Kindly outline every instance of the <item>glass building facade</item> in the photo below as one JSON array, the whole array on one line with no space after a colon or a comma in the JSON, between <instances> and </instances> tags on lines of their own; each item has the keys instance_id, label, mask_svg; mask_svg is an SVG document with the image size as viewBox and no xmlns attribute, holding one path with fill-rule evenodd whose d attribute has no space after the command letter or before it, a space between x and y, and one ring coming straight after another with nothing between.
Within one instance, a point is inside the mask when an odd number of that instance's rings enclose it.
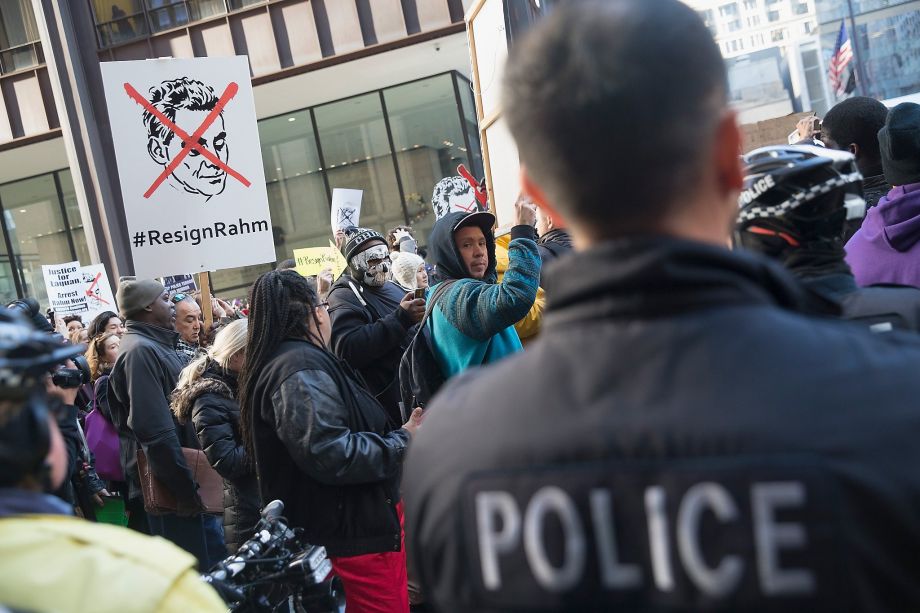
<instances>
[{"instance_id":1,"label":"glass building facade","mask_svg":"<svg viewBox=\"0 0 920 613\"><path fill-rule=\"evenodd\" d=\"M420 245L424 245L434 221L430 200L435 183L445 176L455 175L458 164L464 164L477 176L482 176L482 162L476 129L474 101L470 81L452 71L259 121L259 130L278 262L293 256L293 249L328 245L331 236L330 223L331 190L337 187L364 190L360 224L383 232L401 223L413 226ZM273 266L265 265L224 270L212 274L212 284L223 296L242 297L255 278Z\"/></svg>"},{"instance_id":2,"label":"glass building facade","mask_svg":"<svg viewBox=\"0 0 920 613\"><path fill-rule=\"evenodd\" d=\"M837 0L816 0L815 4L821 31L821 45L828 60L832 54L841 23L845 21L851 41L857 45L854 61L860 60L863 68L857 93L880 99L889 99L920 92L920 10L920 0L852 0L852 17L849 11L848 3ZM855 37L852 29L855 21Z\"/></svg>"},{"instance_id":3,"label":"glass building facade","mask_svg":"<svg viewBox=\"0 0 920 613\"><path fill-rule=\"evenodd\" d=\"M87 265L91 261L69 169L65 169L0 185L0 209L2 216L0 250L0 299L5 304L19 296L32 296L45 305L47 301L41 266L77 260Z\"/></svg>"}]
</instances>

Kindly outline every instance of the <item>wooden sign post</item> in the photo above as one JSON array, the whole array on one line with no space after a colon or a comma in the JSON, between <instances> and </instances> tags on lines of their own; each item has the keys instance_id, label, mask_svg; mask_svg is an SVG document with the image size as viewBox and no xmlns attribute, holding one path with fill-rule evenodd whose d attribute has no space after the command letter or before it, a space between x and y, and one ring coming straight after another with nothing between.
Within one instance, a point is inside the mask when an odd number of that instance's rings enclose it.
<instances>
[{"instance_id":1,"label":"wooden sign post","mask_svg":"<svg viewBox=\"0 0 920 613\"><path fill-rule=\"evenodd\" d=\"M198 274L198 283L201 293L201 308L204 320L204 328L202 332L204 337L210 337L211 329L213 322L213 317L209 276L209 272L202 272Z\"/></svg>"}]
</instances>

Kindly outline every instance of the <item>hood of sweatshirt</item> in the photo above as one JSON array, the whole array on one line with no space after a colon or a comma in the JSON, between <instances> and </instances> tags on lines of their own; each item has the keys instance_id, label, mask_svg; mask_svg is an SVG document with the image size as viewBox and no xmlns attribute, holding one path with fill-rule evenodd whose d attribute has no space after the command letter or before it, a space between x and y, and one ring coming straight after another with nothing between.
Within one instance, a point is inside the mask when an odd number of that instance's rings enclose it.
<instances>
[{"instance_id":1,"label":"hood of sweatshirt","mask_svg":"<svg viewBox=\"0 0 920 613\"><path fill-rule=\"evenodd\" d=\"M430 262L435 265L438 280L472 278L454 241L455 229L459 223L472 214L460 212L454 212L446 215L436 222L431 232L428 244L428 254ZM484 223L478 225L482 228L485 236L488 256L488 267L483 281L490 283L496 282L497 278L494 234L490 226ZM487 221L486 216L482 216L482 221Z\"/></svg>"}]
</instances>

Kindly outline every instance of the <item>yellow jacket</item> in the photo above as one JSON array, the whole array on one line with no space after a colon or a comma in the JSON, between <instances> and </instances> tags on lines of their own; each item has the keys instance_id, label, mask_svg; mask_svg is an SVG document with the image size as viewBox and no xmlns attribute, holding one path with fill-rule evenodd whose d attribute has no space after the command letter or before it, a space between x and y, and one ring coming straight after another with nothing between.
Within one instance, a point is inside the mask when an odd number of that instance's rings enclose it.
<instances>
[{"instance_id":1,"label":"yellow jacket","mask_svg":"<svg viewBox=\"0 0 920 613\"><path fill-rule=\"evenodd\" d=\"M545 307L545 296L543 288L538 288L537 296L535 302L527 316L514 325L521 341L525 344L528 340L532 340L540 332L543 311ZM503 276L509 265L509 259L508 248L511 238L509 233L496 238L496 268L498 275L498 282L502 282Z\"/></svg>"},{"instance_id":2,"label":"yellow jacket","mask_svg":"<svg viewBox=\"0 0 920 613\"><path fill-rule=\"evenodd\" d=\"M88 522L74 517L37 514L0 518L0 603L9 607L49 613L153 613L226 612L227 607L214 590L203 582L195 570L196 558L163 539L145 536L126 528Z\"/></svg>"}]
</instances>

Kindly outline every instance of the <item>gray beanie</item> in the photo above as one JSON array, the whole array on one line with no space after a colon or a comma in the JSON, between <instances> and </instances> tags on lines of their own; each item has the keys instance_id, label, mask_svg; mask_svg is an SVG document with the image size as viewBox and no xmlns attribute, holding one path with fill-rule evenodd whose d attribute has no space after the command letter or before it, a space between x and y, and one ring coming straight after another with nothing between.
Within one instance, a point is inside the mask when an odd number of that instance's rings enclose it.
<instances>
[{"instance_id":1,"label":"gray beanie","mask_svg":"<svg viewBox=\"0 0 920 613\"><path fill-rule=\"evenodd\" d=\"M122 317L126 319L147 307L163 294L165 288L160 282L154 279L137 280L133 275L119 278L119 285L116 298Z\"/></svg>"}]
</instances>

